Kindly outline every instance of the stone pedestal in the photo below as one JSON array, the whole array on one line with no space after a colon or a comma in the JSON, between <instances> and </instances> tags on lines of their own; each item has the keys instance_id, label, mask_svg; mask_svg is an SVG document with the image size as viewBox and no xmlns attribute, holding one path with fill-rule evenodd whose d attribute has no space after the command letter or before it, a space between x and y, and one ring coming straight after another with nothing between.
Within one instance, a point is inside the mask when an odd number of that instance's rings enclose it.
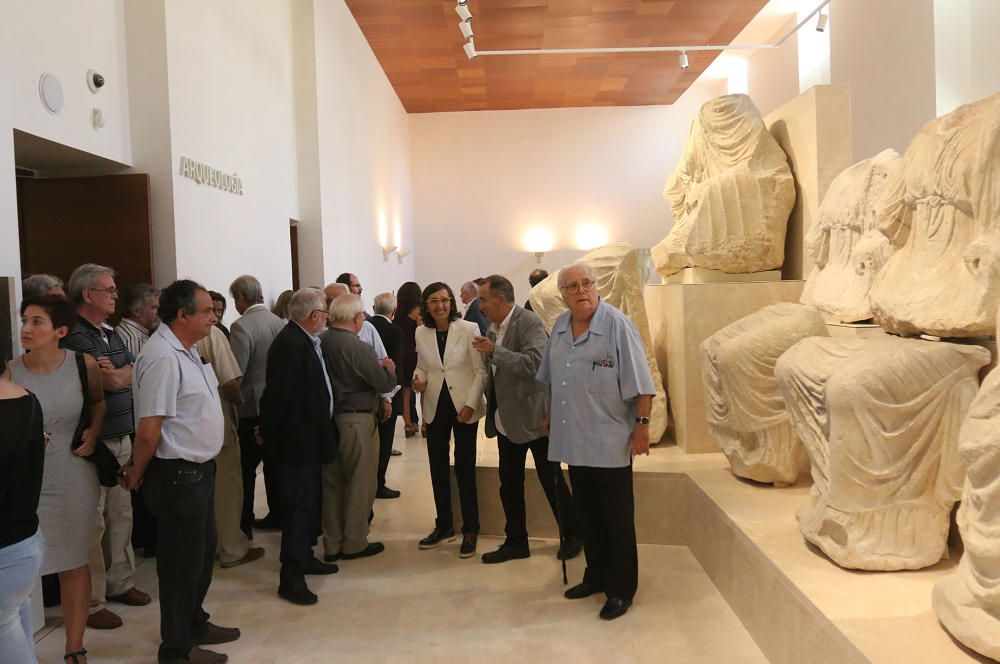
<instances>
[{"instance_id":1,"label":"stone pedestal","mask_svg":"<svg viewBox=\"0 0 1000 664\"><path fill-rule=\"evenodd\" d=\"M817 218L820 204L834 178L852 163L849 87L841 85L820 85L811 88L764 118L765 125L786 154L795 182L796 202L788 221L782 277L786 279L799 279L808 277L814 267L813 261L803 249L806 234Z\"/></svg>"},{"instance_id":2,"label":"stone pedestal","mask_svg":"<svg viewBox=\"0 0 1000 664\"><path fill-rule=\"evenodd\" d=\"M656 358L661 374L665 376L678 447L689 453L720 452L719 448L709 433L706 416L699 347L704 340L725 326L766 306L780 302L798 302L803 286L803 281L776 281L770 282L648 285L645 290L645 301Z\"/></svg>"}]
</instances>

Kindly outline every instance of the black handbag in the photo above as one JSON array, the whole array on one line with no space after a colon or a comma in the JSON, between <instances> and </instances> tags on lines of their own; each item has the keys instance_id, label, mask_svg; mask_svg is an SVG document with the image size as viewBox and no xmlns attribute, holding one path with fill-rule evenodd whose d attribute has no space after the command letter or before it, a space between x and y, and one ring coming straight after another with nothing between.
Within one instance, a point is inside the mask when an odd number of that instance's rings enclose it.
<instances>
[{"instance_id":1,"label":"black handbag","mask_svg":"<svg viewBox=\"0 0 1000 664\"><path fill-rule=\"evenodd\" d=\"M112 452L102 440L98 439L95 443L92 454L84 458L95 464L99 481L102 487L110 488L116 486L120 469L120 465ZM83 404L79 421L75 431L71 445L72 450L78 449L83 443L83 432L91 425L92 419L89 401L89 383L86 365L83 355L79 353L74 353L83 394Z\"/></svg>"}]
</instances>

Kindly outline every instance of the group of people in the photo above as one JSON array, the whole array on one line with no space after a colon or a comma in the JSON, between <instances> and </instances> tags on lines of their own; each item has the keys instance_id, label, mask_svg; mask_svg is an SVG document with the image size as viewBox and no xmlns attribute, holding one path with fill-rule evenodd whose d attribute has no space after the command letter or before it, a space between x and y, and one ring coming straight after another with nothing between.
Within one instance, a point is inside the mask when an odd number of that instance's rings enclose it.
<instances>
[{"instance_id":1,"label":"group of people","mask_svg":"<svg viewBox=\"0 0 1000 664\"><path fill-rule=\"evenodd\" d=\"M548 335L538 315L515 303L512 282L498 274L463 285L464 319L450 286L438 281L422 289L414 281L374 298L373 316L366 313L357 276L346 272L324 289L305 288L282 295L271 310L265 306L261 284L250 274L237 278L228 289L240 318L224 328L225 297L190 280L178 280L161 291L142 283L124 291L121 323L110 327L119 298L113 269L88 263L75 270L66 287L56 278L41 274L25 280L20 308L23 355L10 361L0 383L0 411L9 425L0 430L0 571L0 661L34 661L27 596L38 574L58 574L66 634L66 661L85 663L84 626L111 628L122 623L103 603L147 604L151 597L134 586L133 521L146 555L156 555L161 625L160 662L225 662L227 656L202 647L239 639L240 630L212 624L203 607L216 561L229 568L261 559L265 550L253 545L253 529L281 530L278 596L302 606L318 603L305 577L338 572L338 562L375 556L386 548L370 537L374 500L400 497L385 481L398 417L409 437L423 420L436 515L432 531L417 544L423 550L456 540L449 469L452 448L461 512L461 558L477 554L479 523L475 462L479 419L485 418L487 436L498 438L500 497L507 521L503 544L480 557L491 565L529 556L524 488L527 451L561 531L559 559L586 553L584 580L564 593L570 600L605 592L601 618L614 619L627 612L637 588L638 564L633 514L631 458L649 452L648 418L654 389L639 335L630 320L598 297L595 273L585 264L562 269L557 281L567 308ZM261 520L253 517L256 474L262 464L268 511ZM570 490L559 463L569 464Z\"/></svg>"}]
</instances>

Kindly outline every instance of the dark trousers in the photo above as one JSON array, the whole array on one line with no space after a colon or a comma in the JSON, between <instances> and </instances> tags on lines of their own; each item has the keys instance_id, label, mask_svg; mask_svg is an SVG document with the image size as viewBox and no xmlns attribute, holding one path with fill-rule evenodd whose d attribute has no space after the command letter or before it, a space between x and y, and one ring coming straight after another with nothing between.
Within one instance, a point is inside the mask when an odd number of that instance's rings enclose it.
<instances>
[{"instance_id":1,"label":"dark trousers","mask_svg":"<svg viewBox=\"0 0 1000 664\"><path fill-rule=\"evenodd\" d=\"M158 651L161 657L184 657L194 645L194 640L205 632L209 615L203 610L203 603L211 583L217 539L214 509L215 461L203 463L153 458L148 467L141 490L142 496L158 523L158 544L156 564L158 580L162 643Z\"/></svg>"},{"instance_id":2,"label":"dark trousers","mask_svg":"<svg viewBox=\"0 0 1000 664\"><path fill-rule=\"evenodd\" d=\"M583 582L604 591L608 598L632 600L636 591L638 582L638 560L635 527L632 470L631 465L620 468L604 468L577 466L569 466L570 478L584 539L584 547L587 564Z\"/></svg>"},{"instance_id":3,"label":"dark trousers","mask_svg":"<svg viewBox=\"0 0 1000 664\"><path fill-rule=\"evenodd\" d=\"M144 548L144 555L148 558L155 554L156 546L157 523L141 496L139 490L135 490L130 493L133 511L133 528L131 540L134 548Z\"/></svg>"},{"instance_id":4,"label":"dark trousers","mask_svg":"<svg viewBox=\"0 0 1000 664\"><path fill-rule=\"evenodd\" d=\"M294 587L303 583L305 571L313 557L312 545L315 539L322 501L321 467L317 465L293 465L279 464L280 473L281 503L283 509L280 557L281 566L280 583L283 587Z\"/></svg>"},{"instance_id":5,"label":"dark trousers","mask_svg":"<svg viewBox=\"0 0 1000 664\"><path fill-rule=\"evenodd\" d=\"M385 486L386 482L386 473L390 458L393 445L393 441L397 419L397 415L391 415L388 419L378 424L379 446L379 455L377 475L377 488L381 488Z\"/></svg>"},{"instance_id":6,"label":"dark trousers","mask_svg":"<svg viewBox=\"0 0 1000 664\"><path fill-rule=\"evenodd\" d=\"M453 432L455 437L454 466L459 492L463 522L461 531L465 534L478 534L480 528L476 488L475 469L478 423L460 423L457 419L457 413L445 386L440 395L433 421L427 424L427 450L437 517L436 528L443 531L453 528L449 458L449 444Z\"/></svg>"},{"instance_id":7,"label":"dark trousers","mask_svg":"<svg viewBox=\"0 0 1000 664\"><path fill-rule=\"evenodd\" d=\"M254 501L257 467L263 462L266 495L269 513L280 520L281 516L279 470L278 465L269 446L258 445L254 429L259 423L259 418L240 418L238 425L238 435L240 447L243 485L243 510L240 527L248 538L252 538L254 514Z\"/></svg>"},{"instance_id":8,"label":"dark trousers","mask_svg":"<svg viewBox=\"0 0 1000 664\"><path fill-rule=\"evenodd\" d=\"M525 549L528 545L528 535L526 527L525 482L525 465L527 453L531 451L535 464L537 476L562 533L567 537L578 537L580 533L571 494L558 464L548 460L548 438L544 437L522 444L515 444L504 435L498 433L500 496L506 519L506 545Z\"/></svg>"}]
</instances>

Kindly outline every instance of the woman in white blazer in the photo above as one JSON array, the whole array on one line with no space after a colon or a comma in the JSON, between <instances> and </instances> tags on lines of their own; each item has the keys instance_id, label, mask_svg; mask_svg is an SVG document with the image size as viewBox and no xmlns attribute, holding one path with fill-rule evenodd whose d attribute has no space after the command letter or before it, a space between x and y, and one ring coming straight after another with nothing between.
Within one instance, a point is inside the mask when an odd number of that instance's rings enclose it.
<instances>
[{"instance_id":1,"label":"woman in white blazer","mask_svg":"<svg viewBox=\"0 0 1000 664\"><path fill-rule=\"evenodd\" d=\"M413 376L413 389L422 394L422 413L427 426L427 443L429 464L437 516L434 530L418 544L422 549L433 548L442 542L455 540L451 502L449 459L449 442L453 433L455 441L454 464L461 505L463 539L459 555L464 558L473 556L476 551L479 523L475 476L476 445L479 420L484 416L486 405L484 394L487 373L484 356L472 347L472 340L479 332L478 325L460 319L452 289L444 283L436 282L424 288L421 299L421 316L423 324L416 329L417 366Z\"/></svg>"}]
</instances>

